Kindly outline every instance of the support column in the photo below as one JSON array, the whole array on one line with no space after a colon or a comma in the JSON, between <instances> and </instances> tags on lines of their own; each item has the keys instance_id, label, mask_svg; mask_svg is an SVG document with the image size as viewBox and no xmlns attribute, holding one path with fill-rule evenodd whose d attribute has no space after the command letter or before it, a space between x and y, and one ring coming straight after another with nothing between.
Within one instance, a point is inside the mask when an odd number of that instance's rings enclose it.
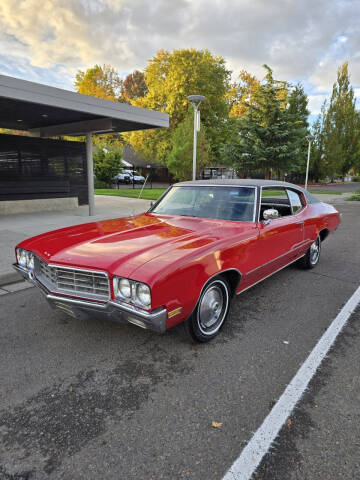
<instances>
[{"instance_id":1,"label":"support column","mask_svg":"<svg viewBox=\"0 0 360 480\"><path fill-rule=\"evenodd\" d=\"M92 139L92 133L88 132L86 135L86 147L87 167L88 189L89 214L90 217L94 215L94 186L93 163Z\"/></svg>"}]
</instances>

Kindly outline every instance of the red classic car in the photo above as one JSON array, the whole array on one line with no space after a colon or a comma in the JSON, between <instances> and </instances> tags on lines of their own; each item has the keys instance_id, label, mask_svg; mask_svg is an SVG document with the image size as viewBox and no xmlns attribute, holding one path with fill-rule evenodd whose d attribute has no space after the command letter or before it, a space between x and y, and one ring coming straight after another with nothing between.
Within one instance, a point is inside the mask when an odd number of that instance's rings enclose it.
<instances>
[{"instance_id":1,"label":"red classic car","mask_svg":"<svg viewBox=\"0 0 360 480\"><path fill-rule=\"evenodd\" d=\"M89 314L129 322L138 326L161 332L183 321L189 334L197 341L204 342L214 338L224 323L233 297L295 261L304 268L313 268L318 264L322 242L339 225L340 215L335 208L318 200L302 188L286 182L258 180L204 180L173 184L146 213L137 216L96 222L65 228L36 236L20 243L16 248L15 269L32 282L43 292L52 306L59 308L71 315Z\"/></svg>"}]
</instances>

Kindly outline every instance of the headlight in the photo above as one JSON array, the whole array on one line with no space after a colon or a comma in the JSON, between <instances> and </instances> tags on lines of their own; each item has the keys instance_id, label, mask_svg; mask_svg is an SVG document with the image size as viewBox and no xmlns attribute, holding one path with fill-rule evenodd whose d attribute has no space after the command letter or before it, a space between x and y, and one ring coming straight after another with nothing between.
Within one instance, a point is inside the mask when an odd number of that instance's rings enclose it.
<instances>
[{"instance_id":1,"label":"headlight","mask_svg":"<svg viewBox=\"0 0 360 480\"><path fill-rule=\"evenodd\" d=\"M33 270L34 268L34 256L32 252L28 252L27 261L27 267L29 270Z\"/></svg>"},{"instance_id":2,"label":"headlight","mask_svg":"<svg viewBox=\"0 0 360 480\"><path fill-rule=\"evenodd\" d=\"M27 266L27 251L22 249L17 249L17 257L18 263L21 267L26 268Z\"/></svg>"},{"instance_id":3,"label":"headlight","mask_svg":"<svg viewBox=\"0 0 360 480\"><path fill-rule=\"evenodd\" d=\"M121 295L122 296L126 298L131 298L131 285L128 279L122 278L118 281L118 290Z\"/></svg>"},{"instance_id":4,"label":"headlight","mask_svg":"<svg viewBox=\"0 0 360 480\"><path fill-rule=\"evenodd\" d=\"M29 270L33 270L34 268L34 255L33 253L23 249L17 249L16 253L17 255L17 261L20 266L24 268Z\"/></svg>"},{"instance_id":5,"label":"headlight","mask_svg":"<svg viewBox=\"0 0 360 480\"><path fill-rule=\"evenodd\" d=\"M151 306L151 292L149 286L143 283L139 282L129 279L118 277L114 277L113 282L114 291L115 297L119 299L141 307L149 309Z\"/></svg>"},{"instance_id":6,"label":"headlight","mask_svg":"<svg viewBox=\"0 0 360 480\"><path fill-rule=\"evenodd\" d=\"M149 306L151 303L151 295L150 288L145 284L139 283L137 287L137 298L139 302L145 306Z\"/></svg>"}]
</instances>

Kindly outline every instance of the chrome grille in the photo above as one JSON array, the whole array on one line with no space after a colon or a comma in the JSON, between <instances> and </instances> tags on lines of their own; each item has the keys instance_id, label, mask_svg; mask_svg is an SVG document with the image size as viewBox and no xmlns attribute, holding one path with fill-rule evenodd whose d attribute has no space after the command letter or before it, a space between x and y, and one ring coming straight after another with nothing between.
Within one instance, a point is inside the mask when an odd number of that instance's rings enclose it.
<instances>
[{"instance_id":1,"label":"chrome grille","mask_svg":"<svg viewBox=\"0 0 360 480\"><path fill-rule=\"evenodd\" d=\"M106 273L58 266L51 266L42 260L36 257L35 260L35 275L39 281L45 285L50 290L54 292L77 296L85 298L101 300L108 300L110 296L109 289L109 280Z\"/></svg>"}]
</instances>

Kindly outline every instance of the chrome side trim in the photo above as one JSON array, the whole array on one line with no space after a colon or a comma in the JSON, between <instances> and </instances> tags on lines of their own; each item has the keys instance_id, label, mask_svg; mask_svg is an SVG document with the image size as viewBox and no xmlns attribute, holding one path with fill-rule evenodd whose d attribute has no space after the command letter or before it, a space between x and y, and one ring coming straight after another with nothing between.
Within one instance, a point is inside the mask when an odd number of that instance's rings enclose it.
<instances>
[{"instance_id":1,"label":"chrome side trim","mask_svg":"<svg viewBox=\"0 0 360 480\"><path fill-rule=\"evenodd\" d=\"M306 254L303 255L295 259L266 276L254 283L237 293L235 294L238 295L239 295L244 292L266 279L280 271L293 263L297 261L301 258L305 256Z\"/></svg>"}]
</instances>

